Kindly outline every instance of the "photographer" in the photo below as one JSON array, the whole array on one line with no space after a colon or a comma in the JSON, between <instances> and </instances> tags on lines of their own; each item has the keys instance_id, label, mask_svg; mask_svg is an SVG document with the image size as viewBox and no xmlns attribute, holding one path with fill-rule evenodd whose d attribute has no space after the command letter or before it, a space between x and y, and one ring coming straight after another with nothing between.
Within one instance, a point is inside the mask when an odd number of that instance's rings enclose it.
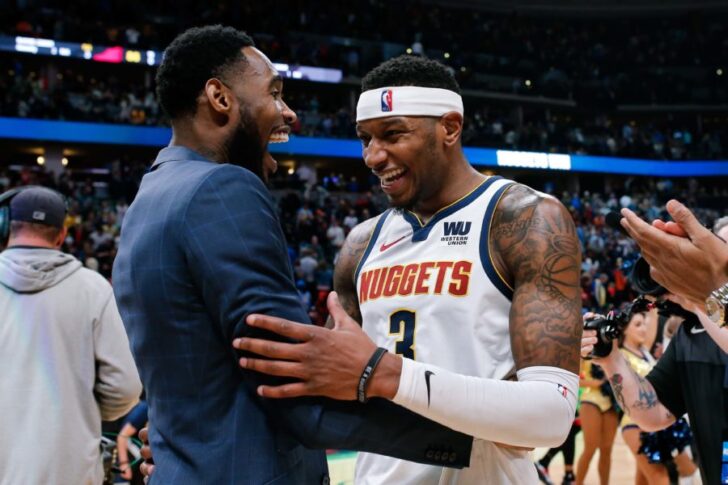
<instances>
[{"instance_id":1,"label":"photographer","mask_svg":"<svg viewBox=\"0 0 728 485\"><path fill-rule=\"evenodd\" d=\"M666 428L687 412L690 420L704 483L728 483L728 460L723 450L728 450L728 380L726 376L728 357L710 336L715 333L719 338L725 332L717 327L725 323L726 285L728 278L728 247L723 240L701 226L693 214L679 202L671 200L666 207L675 222L654 221L651 226L626 209L622 210L621 224L640 246L648 270L638 278L643 287L646 278L655 286L663 285L657 293L670 292L657 305L663 309L673 304L669 313L685 318L663 356L649 373L643 377L633 371L622 353L616 351L616 332L604 332L605 326L587 322L582 341L582 356L587 357L597 348L599 357L594 359L605 371L611 383L615 397L627 414L645 431L656 431ZM612 328L624 328L624 321L630 314L643 308L646 300L639 299L620 315L611 315L600 320L611 323Z\"/></svg>"},{"instance_id":2,"label":"photographer","mask_svg":"<svg viewBox=\"0 0 728 485\"><path fill-rule=\"evenodd\" d=\"M700 462L700 470L704 484L725 483L728 475L722 471L728 464L723 465L721 457L724 447L728 447L728 420L726 392L726 356L694 319L687 319L679 328L664 354L647 375L643 377L633 370L622 352L618 351L616 338L611 343L611 350L607 347L608 354L604 357L594 357L594 361L602 367L610 381L615 397L626 414L644 431L657 431L669 427L687 412L691 425ZM603 345L604 339L600 341L595 330L584 330L582 342L582 356L586 358L592 353L598 341ZM625 318L629 321L630 309ZM635 307L634 311L643 311Z\"/></svg>"}]
</instances>

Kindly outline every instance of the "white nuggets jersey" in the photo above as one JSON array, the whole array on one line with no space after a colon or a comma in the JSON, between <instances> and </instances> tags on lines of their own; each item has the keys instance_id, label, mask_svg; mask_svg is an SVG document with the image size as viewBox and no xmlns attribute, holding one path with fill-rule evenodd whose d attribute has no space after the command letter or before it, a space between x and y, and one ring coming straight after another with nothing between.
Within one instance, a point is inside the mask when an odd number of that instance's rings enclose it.
<instances>
[{"instance_id":1,"label":"white nuggets jersey","mask_svg":"<svg viewBox=\"0 0 728 485\"><path fill-rule=\"evenodd\" d=\"M356 282L364 329L377 345L408 358L435 365L464 375L502 379L514 370L514 362L510 345L509 324L512 290L498 274L489 255L488 234L493 213L500 197L512 182L498 177L490 177L468 195L439 211L424 226L412 212L390 209L379 218L356 273ZM360 453L357 460L355 481L356 485L407 484L417 485L472 484L525 484L538 483L530 453L497 446L490 442L476 439L469 468L460 470L424 465L369 453Z\"/></svg>"}]
</instances>

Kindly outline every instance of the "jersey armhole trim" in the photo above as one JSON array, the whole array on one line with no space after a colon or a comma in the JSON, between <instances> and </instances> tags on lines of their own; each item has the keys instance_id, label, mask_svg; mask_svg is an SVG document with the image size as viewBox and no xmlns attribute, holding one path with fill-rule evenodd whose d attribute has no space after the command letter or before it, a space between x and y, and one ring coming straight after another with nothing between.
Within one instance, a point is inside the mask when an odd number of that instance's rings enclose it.
<instances>
[{"instance_id":1,"label":"jersey armhole trim","mask_svg":"<svg viewBox=\"0 0 728 485\"><path fill-rule=\"evenodd\" d=\"M369 256L372 250L386 219L392 209L388 209L381 215L370 235L368 243L364 253L358 263L354 275L354 280L355 286L358 279L361 269Z\"/></svg>"},{"instance_id":2,"label":"jersey armhole trim","mask_svg":"<svg viewBox=\"0 0 728 485\"><path fill-rule=\"evenodd\" d=\"M511 182L505 184L497 190L489 202L485 213L481 230L480 245L480 257L483 268L486 274L495 287L510 301L512 301L514 290L498 271L494 263L490 249L489 242L489 237L491 229L493 215L502 197L507 189L515 184Z\"/></svg>"}]
</instances>

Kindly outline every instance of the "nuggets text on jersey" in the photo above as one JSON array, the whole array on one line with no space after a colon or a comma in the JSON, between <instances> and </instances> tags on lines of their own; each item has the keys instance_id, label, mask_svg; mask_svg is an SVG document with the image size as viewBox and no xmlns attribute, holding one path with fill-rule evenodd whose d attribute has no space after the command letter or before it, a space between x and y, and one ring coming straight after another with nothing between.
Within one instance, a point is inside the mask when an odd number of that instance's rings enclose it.
<instances>
[{"instance_id":1,"label":"nuggets text on jersey","mask_svg":"<svg viewBox=\"0 0 728 485\"><path fill-rule=\"evenodd\" d=\"M470 261L460 260L462 261L431 261L371 269L362 273L359 291L359 298L360 304L383 297L418 295L440 295L444 292L454 296L467 296L472 266Z\"/></svg>"}]
</instances>

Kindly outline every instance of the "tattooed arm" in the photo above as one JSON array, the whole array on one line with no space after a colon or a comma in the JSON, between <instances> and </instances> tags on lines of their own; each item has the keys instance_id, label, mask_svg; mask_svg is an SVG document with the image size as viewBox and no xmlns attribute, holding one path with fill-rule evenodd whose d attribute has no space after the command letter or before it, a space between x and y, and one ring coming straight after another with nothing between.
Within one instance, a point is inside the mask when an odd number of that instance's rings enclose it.
<instances>
[{"instance_id":1,"label":"tattooed arm","mask_svg":"<svg viewBox=\"0 0 728 485\"><path fill-rule=\"evenodd\" d=\"M594 360L604 369L610 382L614 396L621 407L635 422L644 431L656 431L667 427L675 422L676 418L671 411L660 402L653 386L647 379L638 375L630 366L620 351L616 351L616 346L608 357ZM584 352L589 353L592 348L586 347ZM591 337L585 335L585 340Z\"/></svg>"},{"instance_id":2,"label":"tattooed arm","mask_svg":"<svg viewBox=\"0 0 728 485\"><path fill-rule=\"evenodd\" d=\"M353 228L347 237L342 247L334 272L334 289L338 294L340 303L349 316L362 326L362 320L359 305L355 279L355 271L365 251L378 218L374 217L359 224ZM325 326L332 329L334 322L330 315Z\"/></svg>"},{"instance_id":3,"label":"tattooed arm","mask_svg":"<svg viewBox=\"0 0 728 485\"><path fill-rule=\"evenodd\" d=\"M517 370L533 366L553 366L578 374L580 344L582 329L580 290L579 284L581 260L580 248L572 219L562 204L552 197L537 192L523 185L514 185L505 192L494 215L489 243L499 272L514 291L510 317L511 344Z\"/></svg>"}]
</instances>

